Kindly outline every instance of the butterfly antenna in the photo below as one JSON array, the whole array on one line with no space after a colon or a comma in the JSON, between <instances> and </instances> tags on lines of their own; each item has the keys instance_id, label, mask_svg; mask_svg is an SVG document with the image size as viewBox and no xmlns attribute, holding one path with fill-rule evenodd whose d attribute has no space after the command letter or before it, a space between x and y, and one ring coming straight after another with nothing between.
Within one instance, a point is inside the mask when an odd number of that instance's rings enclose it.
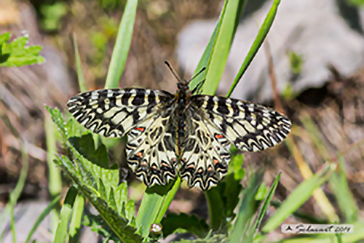
<instances>
[{"instance_id":1,"label":"butterfly antenna","mask_svg":"<svg viewBox=\"0 0 364 243\"><path fill-rule=\"evenodd\" d=\"M204 71L206 70L206 67L203 68L189 80L188 83L190 82L198 76Z\"/></svg>"},{"instance_id":2,"label":"butterfly antenna","mask_svg":"<svg viewBox=\"0 0 364 243\"><path fill-rule=\"evenodd\" d=\"M174 76L178 81L180 84L182 82L178 75L177 75L171 66L168 61L165 61L166 66L168 67Z\"/></svg>"}]
</instances>

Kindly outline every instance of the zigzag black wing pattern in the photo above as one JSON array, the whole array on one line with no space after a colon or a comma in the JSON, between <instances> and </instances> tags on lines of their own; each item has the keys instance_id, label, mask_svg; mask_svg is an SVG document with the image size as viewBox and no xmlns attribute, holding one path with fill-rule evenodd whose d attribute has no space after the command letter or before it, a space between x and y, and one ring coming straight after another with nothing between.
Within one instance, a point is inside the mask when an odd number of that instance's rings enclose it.
<instances>
[{"instance_id":1,"label":"zigzag black wing pattern","mask_svg":"<svg viewBox=\"0 0 364 243\"><path fill-rule=\"evenodd\" d=\"M140 123L128 133L128 142L126 147L128 164L138 178L140 178L147 186L151 186L155 184L165 185L170 180L174 180L177 175L177 159L175 151L175 132L176 128L171 120L171 111L165 110L156 116Z\"/></svg>"},{"instance_id":2,"label":"zigzag black wing pattern","mask_svg":"<svg viewBox=\"0 0 364 243\"><path fill-rule=\"evenodd\" d=\"M67 104L70 112L76 119L80 123L93 132L98 133L107 137L121 137L128 133L127 154L127 161L129 166L142 181L148 186L155 184L165 185L170 180L175 178L177 174L176 167L175 141L174 137L175 127L169 122L171 110L167 108L173 104L173 96L166 91L138 89L111 89L107 90L99 90L83 93L71 98Z\"/></svg>"},{"instance_id":3,"label":"zigzag black wing pattern","mask_svg":"<svg viewBox=\"0 0 364 243\"><path fill-rule=\"evenodd\" d=\"M187 181L189 187L198 187L204 190L208 190L211 186L216 186L221 179L226 175L230 158L230 143L212 124L199 115L199 107L190 106L186 113L187 118L186 125L188 135L186 139L181 158L182 168L181 166L180 174L181 178Z\"/></svg>"},{"instance_id":4,"label":"zigzag black wing pattern","mask_svg":"<svg viewBox=\"0 0 364 243\"><path fill-rule=\"evenodd\" d=\"M91 91L79 94L73 97L68 101L67 105L70 112L76 119L80 123L93 132L94 132L107 137L120 137L124 135L139 123L152 117L174 97L171 94L165 91L145 89L105 89L103 90L99 90Z\"/></svg>"},{"instance_id":5,"label":"zigzag black wing pattern","mask_svg":"<svg viewBox=\"0 0 364 243\"><path fill-rule=\"evenodd\" d=\"M199 111L202 117L224 135L237 149L245 151L260 151L274 146L282 141L288 134L290 132L291 124L290 120L283 114L260 105L234 99L215 96L199 95L194 95L191 100L192 105L200 108Z\"/></svg>"}]
</instances>

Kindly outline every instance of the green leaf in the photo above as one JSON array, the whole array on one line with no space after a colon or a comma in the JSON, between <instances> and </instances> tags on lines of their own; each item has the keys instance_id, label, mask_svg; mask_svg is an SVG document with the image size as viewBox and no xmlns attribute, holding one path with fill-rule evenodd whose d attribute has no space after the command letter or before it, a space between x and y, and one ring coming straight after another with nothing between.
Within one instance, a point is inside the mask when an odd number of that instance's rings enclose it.
<instances>
[{"instance_id":1,"label":"green leaf","mask_svg":"<svg viewBox=\"0 0 364 243\"><path fill-rule=\"evenodd\" d=\"M143 237L148 237L149 233L150 226L154 223L160 223L164 215L173 199L175 194L180 186L181 180L178 176L177 179L171 182L165 186L161 186L157 185L147 189L145 193L140 207L138 213L136 220L136 226Z\"/></svg>"},{"instance_id":2,"label":"green leaf","mask_svg":"<svg viewBox=\"0 0 364 243\"><path fill-rule=\"evenodd\" d=\"M203 90L203 94L215 94L216 91L224 70L226 65L226 63L235 34L244 5L245 1L243 0L227 0L226 10L222 20L220 31L218 33L216 41L212 54L209 66L207 70L206 81L208 85L204 85Z\"/></svg>"},{"instance_id":3,"label":"green leaf","mask_svg":"<svg viewBox=\"0 0 364 243\"><path fill-rule=\"evenodd\" d=\"M19 139L21 148L22 162L21 160L22 166L19 178L15 187L10 193L9 197L9 201L6 205L1 215L0 220L0 233L1 231L0 242L3 237L5 232L6 231L3 231L6 225L7 218L10 212L11 228L13 241L16 242L15 222L14 211L15 206L25 185L28 173L29 167L29 161L28 154L25 150L25 146L22 140L23 139ZM15 128L9 123L10 128L12 129L15 134L17 134L17 137L21 137L20 136ZM3 116L2 118L5 120Z\"/></svg>"},{"instance_id":4,"label":"green leaf","mask_svg":"<svg viewBox=\"0 0 364 243\"><path fill-rule=\"evenodd\" d=\"M167 216L166 217L162 219L161 224L162 224L163 236L164 238L169 235L173 233L176 230L181 228L186 230L190 233L194 233L197 237L202 238L206 237L209 231L209 227L204 219L200 219L195 215L188 215L184 213L178 214L174 214L170 213L172 214L167 214Z\"/></svg>"},{"instance_id":5,"label":"green leaf","mask_svg":"<svg viewBox=\"0 0 364 243\"><path fill-rule=\"evenodd\" d=\"M0 66L13 67L17 67L34 64L39 64L44 62L44 58L38 55L43 48L40 46L31 46L25 47L28 42L28 37L25 36L16 38L16 39L9 43L7 43L10 37L10 33L5 33L0 36Z\"/></svg>"},{"instance_id":6,"label":"green leaf","mask_svg":"<svg viewBox=\"0 0 364 243\"><path fill-rule=\"evenodd\" d=\"M42 29L48 31L55 31L59 30L61 26L61 22L60 21L62 17L66 14L67 14L67 7L66 3L62 2L57 2L53 4L48 4L45 2L40 5L40 11L42 15L43 19L42 17L40 24Z\"/></svg>"},{"instance_id":7,"label":"green leaf","mask_svg":"<svg viewBox=\"0 0 364 243\"><path fill-rule=\"evenodd\" d=\"M115 233L120 239L126 242L142 242L142 237L135 233L136 229L128 224L129 220L123 217L114 209L110 206L108 202L109 200L101 197L100 193L93 187L89 185L84 183L85 181L80 180L80 177L70 172L72 170L68 169L74 164L65 156L57 156L56 161L55 161L66 173L75 183L84 196L88 198L90 202L97 210L109 226Z\"/></svg>"},{"instance_id":8,"label":"green leaf","mask_svg":"<svg viewBox=\"0 0 364 243\"><path fill-rule=\"evenodd\" d=\"M126 4L122 19L119 28L117 37L112 56L106 81L105 88L117 88L124 69L126 61L129 51L131 43L132 36L136 13L138 2L137 0L128 0Z\"/></svg>"},{"instance_id":9,"label":"green leaf","mask_svg":"<svg viewBox=\"0 0 364 243\"><path fill-rule=\"evenodd\" d=\"M66 145L73 155L73 162L68 157L57 155L55 163L65 171L68 176L72 179L79 190L84 196L88 198L91 203L99 212L106 222L119 238L126 242L142 242L142 237L135 233L136 229L129 225L129 221L133 221L134 217L130 218L124 218L125 212L121 212L123 205L127 203L127 186L125 181L119 185L119 171L117 166L112 166L108 168L108 161L106 152L102 144L95 150L91 135L82 136L83 141L74 137L72 139L73 143L71 143L68 133L64 125L65 123L60 112L57 108L53 110L47 107L63 138ZM78 151L87 152L79 146L88 146L87 154L88 158L100 160L107 161L100 164L107 168L100 167L96 162L87 159ZM107 195L113 187L114 193ZM117 202L116 208L113 202Z\"/></svg>"},{"instance_id":10,"label":"green leaf","mask_svg":"<svg viewBox=\"0 0 364 243\"><path fill-rule=\"evenodd\" d=\"M277 176L271 186L269 192L266 197L262 204L262 205L258 213L258 216L253 229L254 231L258 230L259 227L267 210L274 195L274 193L276 189L280 178L281 172L279 172Z\"/></svg>"},{"instance_id":11,"label":"green leaf","mask_svg":"<svg viewBox=\"0 0 364 243\"><path fill-rule=\"evenodd\" d=\"M236 155L237 150L231 149L231 155L232 157L228 168L228 172L224 180L217 185L217 187L211 189L206 192L206 196L208 201L209 209L210 222L211 228L215 231L222 233L227 233L228 228L230 227L230 223L234 220L235 216L234 210L239 202L239 197L242 187L240 182L244 176L244 170L242 166L244 160L242 154Z\"/></svg>"},{"instance_id":12,"label":"green leaf","mask_svg":"<svg viewBox=\"0 0 364 243\"><path fill-rule=\"evenodd\" d=\"M82 215L83 216L85 201L84 197L80 194L79 193L76 197L73 209L71 221L69 228L69 243L75 243L79 242L79 238L81 233Z\"/></svg>"},{"instance_id":13,"label":"green leaf","mask_svg":"<svg viewBox=\"0 0 364 243\"><path fill-rule=\"evenodd\" d=\"M31 238L41 223L52 210L56 209L59 204L60 200L60 196L59 196L54 199L49 204L43 211L39 216L33 225L31 229L28 234L27 239L26 237L25 243L28 243L31 239Z\"/></svg>"},{"instance_id":14,"label":"green leaf","mask_svg":"<svg viewBox=\"0 0 364 243\"><path fill-rule=\"evenodd\" d=\"M274 0L274 1L260 29L256 38L253 43L235 79L227 95L228 98L232 93L236 86L247 69L258 51L268 33L270 29L274 19L277 12L278 7L280 3L280 0Z\"/></svg>"},{"instance_id":15,"label":"green leaf","mask_svg":"<svg viewBox=\"0 0 364 243\"><path fill-rule=\"evenodd\" d=\"M225 207L224 203L224 199L222 196L224 191L225 185L225 183L220 182L216 187L212 188L206 192L206 197L208 202L209 210L210 227L215 231L217 231L220 233L227 233L227 224Z\"/></svg>"},{"instance_id":16,"label":"green leaf","mask_svg":"<svg viewBox=\"0 0 364 243\"><path fill-rule=\"evenodd\" d=\"M73 40L75 51L75 55L76 67L78 79L79 87L81 92L85 92L87 91L87 87L86 84L82 70L81 61L78 49L77 38L76 34L73 34Z\"/></svg>"},{"instance_id":17,"label":"green leaf","mask_svg":"<svg viewBox=\"0 0 364 243\"><path fill-rule=\"evenodd\" d=\"M301 183L288 197L282 204L274 214L268 219L266 223L261 230L264 234L272 231L277 228L280 224L302 205L312 195L313 191L328 179L334 170L336 166L335 164L325 164L317 173L310 178Z\"/></svg>"},{"instance_id":18,"label":"green leaf","mask_svg":"<svg viewBox=\"0 0 364 243\"><path fill-rule=\"evenodd\" d=\"M104 237L114 241L114 242L118 243L122 243L118 237L110 227L100 215L95 215L89 214L84 217L84 219L83 224L88 227L90 227L91 231L92 231Z\"/></svg>"},{"instance_id":19,"label":"green leaf","mask_svg":"<svg viewBox=\"0 0 364 243\"><path fill-rule=\"evenodd\" d=\"M56 243L65 243L66 241L67 234L68 230L68 225L70 217L71 217L72 209L75 199L78 193L77 189L74 187L70 187L68 191L63 205L61 210L60 219L55 233L53 242Z\"/></svg>"},{"instance_id":20,"label":"green leaf","mask_svg":"<svg viewBox=\"0 0 364 243\"><path fill-rule=\"evenodd\" d=\"M235 209L239 201L239 195L242 189L241 182L244 176L244 170L242 167L242 165L244 161L243 155L239 154L240 155L235 155L231 154L233 155L231 160L229 164L228 173L225 179L225 184L226 184L224 192L226 217L227 216L228 217L234 218L234 215L235 216L233 212Z\"/></svg>"},{"instance_id":21,"label":"green leaf","mask_svg":"<svg viewBox=\"0 0 364 243\"><path fill-rule=\"evenodd\" d=\"M210 38L209 42L205 49L203 54L195 70L195 72L193 76L195 76L195 78L191 80L189 86L192 91L197 85L205 80L211 59L212 54L215 46L218 34L221 28L221 25L223 17L224 17L227 4L228 1L225 1L223 7L216 25L213 33ZM203 68L206 68L206 72L197 76L196 77L197 73Z\"/></svg>"},{"instance_id":22,"label":"green leaf","mask_svg":"<svg viewBox=\"0 0 364 243\"><path fill-rule=\"evenodd\" d=\"M255 213L257 209L257 204L255 198L258 192L264 174L262 171L258 171L253 175L251 180L247 183L248 187L243 191L243 197L240 204L239 208L239 212L235 223L229 235L229 242L237 243L238 242L253 242L253 234L255 233L254 228L252 223Z\"/></svg>"},{"instance_id":23,"label":"green leaf","mask_svg":"<svg viewBox=\"0 0 364 243\"><path fill-rule=\"evenodd\" d=\"M352 223L357 221L359 212L358 206L349 188L346 176L345 169L345 162L343 157L340 153L338 157L340 165L338 172L333 173L329 181L329 185L338 203L340 210L344 216L345 220L345 223Z\"/></svg>"},{"instance_id":24,"label":"green leaf","mask_svg":"<svg viewBox=\"0 0 364 243\"><path fill-rule=\"evenodd\" d=\"M11 36L10 32L7 32L0 35L0 46L1 46L6 43L10 40L10 36Z\"/></svg>"}]
</instances>

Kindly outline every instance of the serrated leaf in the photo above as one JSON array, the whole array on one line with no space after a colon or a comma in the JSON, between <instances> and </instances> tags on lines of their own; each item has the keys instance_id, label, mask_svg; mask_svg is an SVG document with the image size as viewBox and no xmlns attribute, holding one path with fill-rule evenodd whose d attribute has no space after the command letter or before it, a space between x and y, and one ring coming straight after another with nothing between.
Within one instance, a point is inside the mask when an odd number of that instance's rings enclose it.
<instances>
[{"instance_id":1,"label":"serrated leaf","mask_svg":"<svg viewBox=\"0 0 364 243\"><path fill-rule=\"evenodd\" d=\"M171 234L178 229L184 229L188 231L189 232L194 234L200 238L205 238L209 231L209 228L206 222L207 221L203 219L199 219L196 215L188 215L184 213L180 213L182 214L167 214L167 216L166 217L162 219L161 223L162 225L163 237L165 237Z\"/></svg>"},{"instance_id":2,"label":"serrated leaf","mask_svg":"<svg viewBox=\"0 0 364 243\"><path fill-rule=\"evenodd\" d=\"M136 228L129 225L129 221L125 218L120 215L117 211L112 208L108 206L108 203L95 188L88 185L83 182L79 175L70 173L67 169L63 169L66 173L76 184L78 189L84 196L88 198L90 202L97 210L105 221L120 239L126 242L142 242L143 238L136 233ZM67 165L72 163L67 156L63 156L57 155L55 160L59 160L57 164Z\"/></svg>"},{"instance_id":3,"label":"serrated leaf","mask_svg":"<svg viewBox=\"0 0 364 243\"><path fill-rule=\"evenodd\" d=\"M47 107L63 138L66 145L72 153L74 158L72 162L67 156L56 155L56 164L60 166L73 181L79 190L84 196L88 198L91 203L98 211L113 231L125 242L141 242L143 238L136 233L136 228L129 225L129 220L133 220L135 217L127 218L121 216L115 202L121 205L127 203L127 199L126 182L119 184L119 171L117 166L112 166L109 168L103 168L85 158L79 151L87 152L80 147L87 146L88 158L106 160L108 166L108 160L105 148L101 145L95 150L91 136L87 135L80 138L74 137L72 144L66 130L64 121L59 110L57 108L53 110ZM110 195L106 195L112 187L118 195L118 199L122 199L124 201L118 200L113 196L114 203L110 203ZM87 141L81 141L82 138Z\"/></svg>"},{"instance_id":4,"label":"serrated leaf","mask_svg":"<svg viewBox=\"0 0 364 243\"><path fill-rule=\"evenodd\" d=\"M118 211L118 209L115 199L114 190L111 186L110 188L109 197L109 202L110 206L114 208L114 209Z\"/></svg>"},{"instance_id":5,"label":"serrated leaf","mask_svg":"<svg viewBox=\"0 0 364 243\"><path fill-rule=\"evenodd\" d=\"M130 218L128 219L134 218L135 214L135 205L133 200L129 200L126 204L125 206L125 210L126 218Z\"/></svg>"},{"instance_id":6,"label":"serrated leaf","mask_svg":"<svg viewBox=\"0 0 364 243\"><path fill-rule=\"evenodd\" d=\"M90 227L91 231L92 231L104 237L104 238L108 238L112 240L116 243L122 243L115 233L113 231L105 221L100 215L92 215L88 214L90 215L85 215L83 224L88 227Z\"/></svg>"},{"instance_id":7,"label":"serrated leaf","mask_svg":"<svg viewBox=\"0 0 364 243\"><path fill-rule=\"evenodd\" d=\"M100 145L96 150L95 147L94 141L92 135L93 134L87 134L80 137L69 137L69 140L72 144L79 152L84 157L91 162L96 165L103 168L109 169L109 161L107 151L105 147L106 146Z\"/></svg>"},{"instance_id":8,"label":"serrated leaf","mask_svg":"<svg viewBox=\"0 0 364 243\"><path fill-rule=\"evenodd\" d=\"M26 45L28 42L28 37L26 36L19 37L12 41L13 42L8 43L10 37L10 33L5 33L0 36L0 66L14 67L18 67L26 65L39 64L44 62L44 58L38 55L42 49L42 46L31 46L27 47Z\"/></svg>"}]
</instances>

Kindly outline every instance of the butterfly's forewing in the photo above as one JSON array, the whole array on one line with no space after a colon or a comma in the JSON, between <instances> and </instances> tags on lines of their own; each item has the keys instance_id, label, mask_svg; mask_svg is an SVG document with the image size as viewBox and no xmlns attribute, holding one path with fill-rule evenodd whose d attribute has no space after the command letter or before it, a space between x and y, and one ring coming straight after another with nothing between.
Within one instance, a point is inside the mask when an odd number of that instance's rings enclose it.
<instances>
[{"instance_id":1,"label":"butterfly's forewing","mask_svg":"<svg viewBox=\"0 0 364 243\"><path fill-rule=\"evenodd\" d=\"M175 153L175 142L173 136L175 129L169 122L170 114L168 108L173 97L170 93L158 90L136 89L110 89L108 90L98 90L82 93L71 98L67 104L70 112L76 119L80 123L93 132L109 137L121 137L128 133L127 154L127 160L129 165L136 175L147 185L160 184L165 185L170 179L174 179L177 175L175 164L177 160Z\"/></svg>"},{"instance_id":2,"label":"butterfly's forewing","mask_svg":"<svg viewBox=\"0 0 364 243\"><path fill-rule=\"evenodd\" d=\"M192 97L191 105L198 107L201 115L205 119L228 139L237 149L245 151L260 151L274 146L282 141L288 134L290 132L291 124L290 120L285 116L276 111L270 109L260 105L234 99L214 96L197 95Z\"/></svg>"},{"instance_id":3,"label":"butterfly's forewing","mask_svg":"<svg viewBox=\"0 0 364 243\"><path fill-rule=\"evenodd\" d=\"M190 187L198 187L204 190L208 190L211 186L216 186L221 179L226 175L228 164L230 160L230 144L220 132L206 120L199 115L198 108L191 105L187 115L187 136L181 159L182 167L180 171L180 175L182 179L185 179Z\"/></svg>"},{"instance_id":4,"label":"butterfly's forewing","mask_svg":"<svg viewBox=\"0 0 364 243\"><path fill-rule=\"evenodd\" d=\"M172 99L173 97L170 93L158 90L136 89L108 89L103 90L98 90L82 93L73 97L68 101L67 105L70 112L76 119L80 123L90 130L101 135L108 137L119 137L123 136L139 123L153 117L161 108L165 106L165 103Z\"/></svg>"}]
</instances>

